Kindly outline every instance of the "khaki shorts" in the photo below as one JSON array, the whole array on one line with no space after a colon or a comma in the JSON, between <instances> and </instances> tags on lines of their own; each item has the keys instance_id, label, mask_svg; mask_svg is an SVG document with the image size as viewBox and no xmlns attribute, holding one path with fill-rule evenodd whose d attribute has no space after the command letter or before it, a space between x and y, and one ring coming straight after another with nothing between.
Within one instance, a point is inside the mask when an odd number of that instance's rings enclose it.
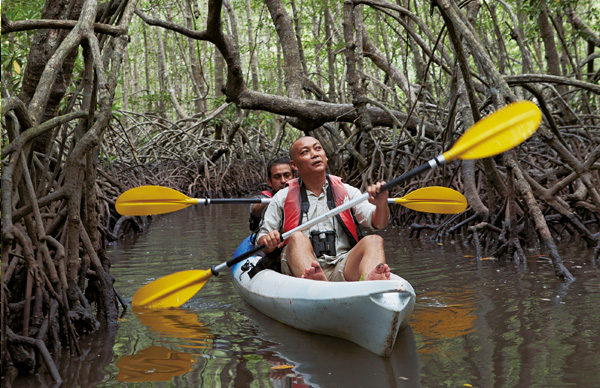
<instances>
[{"instance_id":1,"label":"khaki shorts","mask_svg":"<svg viewBox=\"0 0 600 388\"><path fill-rule=\"evenodd\" d=\"M337 256L338 261L333 264L329 264L325 262L321 257L317 259L326 276L329 281L339 281L341 282L346 281L344 275L344 271L349 252L346 252ZM281 269L282 273L290 276L294 276L293 275L285 257L285 250L281 256Z\"/></svg>"}]
</instances>

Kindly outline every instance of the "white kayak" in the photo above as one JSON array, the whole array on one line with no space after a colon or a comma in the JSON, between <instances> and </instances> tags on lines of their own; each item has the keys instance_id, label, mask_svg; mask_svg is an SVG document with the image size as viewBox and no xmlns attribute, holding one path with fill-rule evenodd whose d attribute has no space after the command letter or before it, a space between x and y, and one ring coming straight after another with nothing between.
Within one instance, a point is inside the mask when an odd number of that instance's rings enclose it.
<instances>
[{"instance_id":1,"label":"white kayak","mask_svg":"<svg viewBox=\"0 0 600 388\"><path fill-rule=\"evenodd\" d=\"M314 333L323 334L347 339L381 356L389 356L392 351L398 332L406 327L415 302L415 293L413 287L404 279L392 273L390 280L351 282L325 282L303 279L285 275L272 270L261 270L252 279L244 269L247 262L253 265L259 260L260 256L253 256L233 266L232 273L234 285L239 294L251 305L265 315L298 329ZM233 256L238 256L251 248L250 240L246 238Z\"/></svg>"}]
</instances>

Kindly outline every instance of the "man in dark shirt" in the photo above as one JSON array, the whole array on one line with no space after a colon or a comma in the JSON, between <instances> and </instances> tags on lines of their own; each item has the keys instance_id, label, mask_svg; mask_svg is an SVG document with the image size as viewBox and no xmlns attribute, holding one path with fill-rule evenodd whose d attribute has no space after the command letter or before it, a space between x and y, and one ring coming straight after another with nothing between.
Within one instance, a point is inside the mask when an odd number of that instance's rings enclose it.
<instances>
[{"instance_id":1,"label":"man in dark shirt","mask_svg":"<svg viewBox=\"0 0 600 388\"><path fill-rule=\"evenodd\" d=\"M263 191L258 196L262 198L272 198L273 195L285 187L287 182L294 177L290 165L290 158L277 158L270 161L267 166L267 182L271 189ZM258 231L262 217L269 203L265 203L263 204L254 204L250 206L250 218L249 222L250 230L254 233Z\"/></svg>"}]
</instances>

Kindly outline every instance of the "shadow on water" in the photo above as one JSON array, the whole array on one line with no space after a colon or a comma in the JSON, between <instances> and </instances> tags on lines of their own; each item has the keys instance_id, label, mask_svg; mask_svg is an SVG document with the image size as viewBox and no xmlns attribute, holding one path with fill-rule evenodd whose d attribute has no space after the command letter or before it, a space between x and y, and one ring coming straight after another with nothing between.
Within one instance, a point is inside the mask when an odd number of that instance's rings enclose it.
<instances>
[{"instance_id":1,"label":"shadow on water","mask_svg":"<svg viewBox=\"0 0 600 388\"><path fill-rule=\"evenodd\" d=\"M231 387L458 387L531 387L596 386L600 378L600 309L600 270L589 258L589 252L574 246L566 246L562 258L578 280L568 286L555 278L552 265L534 251L524 267L490 258L478 261L458 240L435 244L424 235L420 240L411 240L399 235L397 228L381 232L385 239L387 260L394 272L409 280L417 292L417 302L408 328L399 334L392 356L388 358L377 356L345 340L302 332L266 317L245 303L233 289L229 273L214 277L182 308L159 311L127 311L122 315L118 333L98 333L83 339L81 346L84 354L78 359L63 352L55 357L66 387L120 387L124 386ZM230 258L239 243L247 234L247 207L231 205L192 208L167 216L156 217L149 231L130 242L122 241L109 252L116 287L127 302L142 285L162 276L189 269L206 269ZM13 387L55 387L43 368L38 375L13 381Z\"/></svg>"}]
</instances>

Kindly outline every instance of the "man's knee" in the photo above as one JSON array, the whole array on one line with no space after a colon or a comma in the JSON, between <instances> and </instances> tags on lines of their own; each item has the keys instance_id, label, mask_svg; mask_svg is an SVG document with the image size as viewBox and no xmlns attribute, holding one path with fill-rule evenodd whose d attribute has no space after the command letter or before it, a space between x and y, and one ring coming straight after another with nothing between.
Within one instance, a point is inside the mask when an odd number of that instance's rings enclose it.
<instances>
[{"instance_id":1,"label":"man's knee","mask_svg":"<svg viewBox=\"0 0 600 388\"><path fill-rule=\"evenodd\" d=\"M368 235L362 238L361 241L364 244L370 246L383 246L384 241L382 237L378 235L374 234L370 235Z\"/></svg>"},{"instance_id":2,"label":"man's knee","mask_svg":"<svg viewBox=\"0 0 600 388\"><path fill-rule=\"evenodd\" d=\"M299 244L307 242L309 242L308 237L301 232L297 231L298 232L295 232L290 235L288 244Z\"/></svg>"}]
</instances>

